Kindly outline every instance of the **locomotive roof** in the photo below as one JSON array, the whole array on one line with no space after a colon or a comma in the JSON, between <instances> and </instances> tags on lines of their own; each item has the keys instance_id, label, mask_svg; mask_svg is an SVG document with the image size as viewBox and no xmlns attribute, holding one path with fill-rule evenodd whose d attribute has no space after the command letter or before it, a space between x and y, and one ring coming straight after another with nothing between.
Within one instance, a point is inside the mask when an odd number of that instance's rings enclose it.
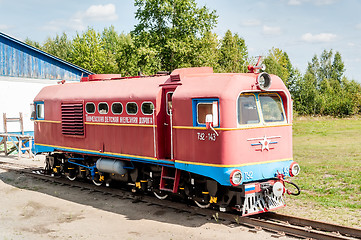
<instances>
[{"instance_id":1,"label":"locomotive roof","mask_svg":"<svg viewBox=\"0 0 361 240\"><path fill-rule=\"evenodd\" d=\"M190 68L188 69L178 69L172 72L170 76L161 76L138 78L130 78L115 80L85 82L60 84L46 87L36 96L35 101L50 100L77 100L81 99L90 100L122 99L131 100L152 100L156 98L162 86L170 85L174 84L178 85L173 97L182 98L211 97L217 97L225 99L234 99L239 95L241 91L259 91L256 85L257 73L213 73L212 68ZM275 75L271 75L272 83L270 90L283 90L288 92L281 79ZM171 76L172 76L179 75L180 81L172 82Z\"/></svg>"}]
</instances>

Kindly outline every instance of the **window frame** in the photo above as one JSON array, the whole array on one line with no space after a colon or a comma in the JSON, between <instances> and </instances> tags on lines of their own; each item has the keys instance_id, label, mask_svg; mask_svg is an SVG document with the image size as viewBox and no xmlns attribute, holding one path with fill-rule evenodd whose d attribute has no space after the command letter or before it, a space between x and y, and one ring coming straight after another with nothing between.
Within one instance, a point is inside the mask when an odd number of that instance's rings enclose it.
<instances>
[{"instance_id":1,"label":"window frame","mask_svg":"<svg viewBox=\"0 0 361 240\"><path fill-rule=\"evenodd\" d=\"M275 125L287 123L287 118L285 110L285 107L282 99L280 95L276 92L271 92L267 93L259 93L257 97L259 102L259 106L260 108L259 110L262 115L262 120L265 125ZM264 118L263 111L260 98L261 97L258 97L264 95L275 95L280 99L280 103L282 107L283 121L270 122L266 122Z\"/></svg>"},{"instance_id":2,"label":"window frame","mask_svg":"<svg viewBox=\"0 0 361 240\"><path fill-rule=\"evenodd\" d=\"M94 114L97 110L97 108L94 102L87 102L85 105L85 112L88 114ZM92 112L92 113L87 111L87 105L89 104L93 104L94 106L94 112Z\"/></svg>"},{"instance_id":3,"label":"window frame","mask_svg":"<svg viewBox=\"0 0 361 240\"><path fill-rule=\"evenodd\" d=\"M137 103L135 102L127 102L126 107L126 113L129 115L137 115L138 111L139 113L139 108ZM128 104L132 104L133 103L136 105L137 109L138 110L134 113L129 113L128 110Z\"/></svg>"},{"instance_id":4,"label":"window frame","mask_svg":"<svg viewBox=\"0 0 361 240\"><path fill-rule=\"evenodd\" d=\"M109 113L109 106L107 102L99 102L98 105L97 109L98 113L104 115ZM106 104L107 108L107 112L105 113L101 113L100 110L100 106L99 108L100 104Z\"/></svg>"},{"instance_id":5,"label":"window frame","mask_svg":"<svg viewBox=\"0 0 361 240\"><path fill-rule=\"evenodd\" d=\"M239 128L243 128L259 126L264 126L281 125L288 124L290 120L289 121L290 116L286 113L286 107L287 109L289 103L287 99L287 105L285 106L282 98L278 92L283 92L284 94L284 91L280 90L280 91L262 92L258 92L250 91L240 92L236 100L236 119L237 125ZM265 122L264 119L261 104L259 99L259 95L273 95L271 94L275 94L280 98L284 117L284 121L276 122ZM238 98L243 94L251 94L255 96L258 115L260 120L259 123L245 124L240 124L238 120L239 108Z\"/></svg>"},{"instance_id":6,"label":"window frame","mask_svg":"<svg viewBox=\"0 0 361 240\"><path fill-rule=\"evenodd\" d=\"M45 106L44 101L36 101L38 102L34 102L35 106L35 119L38 120L44 120L45 118ZM38 107L41 106L42 106L43 116L41 117L39 117L39 112Z\"/></svg>"},{"instance_id":7,"label":"window frame","mask_svg":"<svg viewBox=\"0 0 361 240\"><path fill-rule=\"evenodd\" d=\"M258 93L252 92L243 92L238 95L236 107L236 117L237 125L240 126L244 126L253 125L251 126L259 125L263 123L263 117L260 111L260 108L258 98ZM241 124L239 121L239 114L240 116L239 109L239 99L241 96L242 95L247 96L251 95L254 96L256 107L257 112L259 121L258 123L251 123Z\"/></svg>"},{"instance_id":8,"label":"window frame","mask_svg":"<svg viewBox=\"0 0 361 240\"><path fill-rule=\"evenodd\" d=\"M115 115L120 115L124 112L124 108L122 103L120 102L113 102L111 106L111 112ZM120 104L121 108L122 106L122 111L119 113L115 113L113 110L113 105L116 104Z\"/></svg>"},{"instance_id":9,"label":"window frame","mask_svg":"<svg viewBox=\"0 0 361 240\"><path fill-rule=\"evenodd\" d=\"M206 127L206 124L200 123L198 121L198 104L213 104L213 102L217 102L218 108L217 107L218 113L217 112L218 122L218 126L214 127L215 128L219 128L221 127L220 116L220 109L219 98L194 98L196 99L192 99L192 111L193 123L193 127ZM213 107L212 109L212 115L213 113Z\"/></svg>"},{"instance_id":10,"label":"window frame","mask_svg":"<svg viewBox=\"0 0 361 240\"><path fill-rule=\"evenodd\" d=\"M143 115L153 115L153 114L155 107L154 103L150 101L144 101L143 103L142 101L141 107L141 111ZM152 113L144 113L143 110L143 105L149 103L153 105L153 109Z\"/></svg>"},{"instance_id":11,"label":"window frame","mask_svg":"<svg viewBox=\"0 0 361 240\"><path fill-rule=\"evenodd\" d=\"M166 93L166 111L169 116L170 116L170 111L168 103L169 102L168 99L169 94L172 94L172 98L171 96L172 102L172 106L171 110L173 107L173 99L174 91L170 91Z\"/></svg>"}]
</instances>

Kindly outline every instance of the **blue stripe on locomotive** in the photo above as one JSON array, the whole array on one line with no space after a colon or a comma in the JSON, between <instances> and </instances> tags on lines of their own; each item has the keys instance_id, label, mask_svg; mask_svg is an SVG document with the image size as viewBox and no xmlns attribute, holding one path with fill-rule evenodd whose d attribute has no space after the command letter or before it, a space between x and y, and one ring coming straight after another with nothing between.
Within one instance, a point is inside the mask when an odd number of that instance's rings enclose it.
<instances>
[{"instance_id":1,"label":"blue stripe on locomotive","mask_svg":"<svg viewBox=\"0 0 361 240\"><path fill-rule=\"evenodd\" d=\"M192 172L201 175L209 177L217 181L222 185L230 186L230 173L236 169L241 170L243 179L242 183L257 181L274 178L276 177L278 173L284 174L285 176L289 176L289 168L293 160L285 160L283 161L263 163L259 163L251 165L240 166L236 167L224 167L189 164L187 163L180 163L176 162L175 167L182 170Z\"/></svg>"},{"instance_id":2,"label":"blue stripe on locomotive","mask_svg":"<svg viewBox=\"0 0 361 240\"><path fill-rule=\"evenodd\" d=\"M242 172L242 183L246 183L251 182L274 178L276 177L278 173L284 174L285 176L289 176L289 167L293 161L292 159L288 160L276 161L264 163L258 163L251 165L247 165L234 167L210 166L197 164L178 162L174 162L170 160L160 160L135 156L127 156L120 154L97 153L89 151L72 149L59 147L47 146L35 144L35 149L37 153L46 152L52 152L56 150L60 150L68 152L73 152L78 153L112 157L116 157L138 162L142 162L166 166L172 166L174 163L174 167L186 171L214 179L222 185L231 186L230 179L230 175L233 170L237 169Z\"/></svg>"}]
</instances>

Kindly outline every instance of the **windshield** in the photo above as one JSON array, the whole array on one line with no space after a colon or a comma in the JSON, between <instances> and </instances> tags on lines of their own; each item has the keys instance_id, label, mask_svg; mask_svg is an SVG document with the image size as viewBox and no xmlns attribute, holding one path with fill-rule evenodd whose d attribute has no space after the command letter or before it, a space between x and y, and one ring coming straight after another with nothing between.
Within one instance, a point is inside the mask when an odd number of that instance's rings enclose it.
<instances>
[{"instance_id":1,"label":"windshield","mask_svg":"<svg viewBox=\"0 0 361 240\"><path fill-rule=\"evenodd\" d=\"M251 94L245 95L242 94L239 98L238 101L238 116L239 124L253 124L258 123L260 122L257 108L255 95Z\"/></svg>"},{"instance_id":2,"label":"windshield","mask_svg":"<svg viewBox=\"0 0 361 240\"><path fill-rule=\"evenodd\" d=\"M260 117L262 117L265 123L284 122L285 120L283 105L281 99L278 94L274 93L259 93L261 94L256 93L252 94L248 93L244 93L239 96L238 101L238 122L240 125L249 124L256 124L260 123Z\"/></svg>"},{"instance_id":3,"label":"windshield","mask_svg":"<svg viewBox=\"0 0 361 240\"><path fill-rule=\"evenodd\" d=\"M275 94L263 94L259 96L261 107L264 121L268 123L269 122L283 122L284 120L283 107L281 103L281 100L279 96Z\"/></svg>"}]
</instances>

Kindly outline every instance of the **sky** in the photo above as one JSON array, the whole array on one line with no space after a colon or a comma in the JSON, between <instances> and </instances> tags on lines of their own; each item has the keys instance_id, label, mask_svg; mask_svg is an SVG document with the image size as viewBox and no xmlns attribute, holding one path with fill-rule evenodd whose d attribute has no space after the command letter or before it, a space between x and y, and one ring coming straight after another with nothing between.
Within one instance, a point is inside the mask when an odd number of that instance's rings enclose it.
<instances>
[{"instance_id":1,"label":"sky","mask_svg":"<svg viewBox=\"0 0 361 240\"><path fill-rule=\"evenodd\" d=\"M205 6L210 10L215 10L219 17L217 27L213 30L221 39L228 29L244 38L251 57L266 56L272 47L279 48L288 54L292 64L304 74L308 64L314 55L320 56L323 50L331 50L340 52L346 68L345 77L361 82L361 77L358 70L361 60L361 0L221 0L194 0L199 7ZM42 43L49 37L53 37L64 32L71 37L86 30L88 26L100 31L109 26L113 25L118 33L129 33L137 23L135 16L134 0L49 0L0 0L0 31L20 40L30 39Z\"/></svg>"}]
</instances>

